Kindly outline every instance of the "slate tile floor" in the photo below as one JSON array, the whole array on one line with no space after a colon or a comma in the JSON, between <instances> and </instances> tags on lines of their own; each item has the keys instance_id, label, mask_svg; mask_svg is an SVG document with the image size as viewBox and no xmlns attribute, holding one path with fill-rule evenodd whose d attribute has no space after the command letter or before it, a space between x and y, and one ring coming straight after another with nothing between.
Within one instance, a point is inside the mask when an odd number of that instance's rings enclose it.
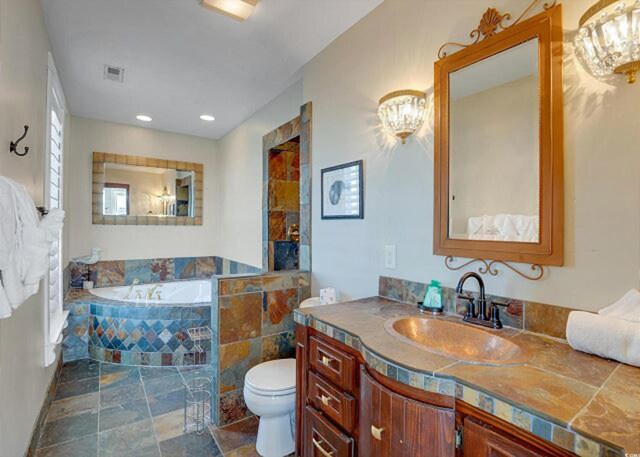
<instances>
[{"instance_id":1,"label":"slate tile floor","mask_svg":"<svg viewBox=\"0 0 640 457\"><path fill-rule=\"evenodd\" d=\"M189 375L190 367L130 367L84 359L65 364L56 393L40 437L36 457L248 457L259 456L254 449L258 423L257 419L252 417L219 429L212 425L201 435L183 433L183 410L184 402L183 379Z\"/></svg>"}]
</instances>

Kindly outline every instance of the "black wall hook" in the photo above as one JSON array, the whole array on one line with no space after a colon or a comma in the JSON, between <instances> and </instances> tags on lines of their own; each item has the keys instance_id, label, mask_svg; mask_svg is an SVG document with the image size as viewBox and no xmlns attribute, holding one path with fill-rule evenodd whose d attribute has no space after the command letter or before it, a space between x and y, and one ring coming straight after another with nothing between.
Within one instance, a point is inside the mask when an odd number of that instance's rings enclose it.
<instances>
[{"instance_id":1,"label":"black wall hook","mask_svg":"<svg viewBox=\"0 0 640 457\"><path fill-rule=\"evenodd\" d=\"M15 142L11 141L10 144L10 152L12 152L21 157L25 156L27 155L29 151L29 147L25 147L24 149L24 153L22 153L18 152L17 148L19 143L25 138L27 134L29 129L29 125L25 125L24 128L24 134L18 139Z\"/></svg>"}]
</instances>

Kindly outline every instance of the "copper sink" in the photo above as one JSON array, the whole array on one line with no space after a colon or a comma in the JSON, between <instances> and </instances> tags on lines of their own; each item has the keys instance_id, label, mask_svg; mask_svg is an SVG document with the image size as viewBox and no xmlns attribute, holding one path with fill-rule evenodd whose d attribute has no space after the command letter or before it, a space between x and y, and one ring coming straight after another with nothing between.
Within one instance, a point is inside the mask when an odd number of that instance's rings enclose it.
<instances>
[{"instance_id":1,"label":"copper sink","mask_svg":"<svg viewBox=\"0 0 640 457\"><path fill-rule=\"evenodd\" d=\"M521 347L509 340L489 332L465 325L447 321L421 317L401 317L386 321L385 326L388 333L402 341L413 346L451 359L479 364L494 365L513 365L524 364L532 358Z\"/></svg>"}]
</instances>

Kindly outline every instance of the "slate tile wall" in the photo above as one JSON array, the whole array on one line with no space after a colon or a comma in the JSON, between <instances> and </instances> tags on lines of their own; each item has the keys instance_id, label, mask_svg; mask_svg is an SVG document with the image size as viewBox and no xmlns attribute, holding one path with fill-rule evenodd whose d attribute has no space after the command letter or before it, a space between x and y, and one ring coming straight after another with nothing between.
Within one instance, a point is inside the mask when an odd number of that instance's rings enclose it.
<instances>
[{"instance_id":1,"label":"slate tile wall","mask_svg":"<svg viewBox=\"0 0 640 457\"><path fill-rule=\"evenodd\" d=\"M310 170L311 156L311 138L312 105L310 101L301 107L299 116L263 136L263 238L262 266L265 271L281 271L295 269L311 271L311 174ZM286 231L294 222L299 225L300 240L293 243L286 235Z\"/></svg>"},{"instance_id":2,"label":"slate tile wall","mask_svg":"<svg viewBox=\"0 0 640 457\"><path fill-rule=\"evenodd\" d=\"M214 376L212 399L212 421L219 426L227 425L251 416L251 412L246 407L243 396L244 378L249 369L262 362L277 359L295 357L295 336L293 316L293 310L299 307L300 302L310 297L310 273L293 271L268 273L257 276L251 276L228 278L214 278L212 286L212 296L211 317L213 336L211 356Z\"/></svg>"},{"instance_id":3,"label":"slate tile wall","mask_svg":"<svg viewBox=\"0 0 640 457\"><path fill-rule=\"evenodd\" d=\"M150 283L194 279L210 279L213 275L256 273L262 272L261 268L216 256L206 256L204 257L187 257L101 261L93 265L87 265L71 262L68 266L68 279L64 284L69 284L70 288L82 288L84 281L90 279L94 281L95 287L105 287L131 285L134 279L138 279L142 283Z\"/></svg>"}]
</instances>

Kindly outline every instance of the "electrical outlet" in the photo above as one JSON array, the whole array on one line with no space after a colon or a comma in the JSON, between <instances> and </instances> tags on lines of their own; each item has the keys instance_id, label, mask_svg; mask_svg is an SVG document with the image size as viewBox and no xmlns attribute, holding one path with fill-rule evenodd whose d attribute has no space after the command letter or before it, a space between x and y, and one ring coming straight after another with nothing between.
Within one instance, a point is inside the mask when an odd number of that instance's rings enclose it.
<instances>
[{"instance_id":1,"label":"electrical outlet","mask_svg":"<svg viewBox=\"0 0 640 457\"><path fill-rule=\"evenodd\" d=\"M388 269L396 269L397 264L396 263L396 245L386 245L384 252L384 267Z\"/></svg>"}]
</instances>

